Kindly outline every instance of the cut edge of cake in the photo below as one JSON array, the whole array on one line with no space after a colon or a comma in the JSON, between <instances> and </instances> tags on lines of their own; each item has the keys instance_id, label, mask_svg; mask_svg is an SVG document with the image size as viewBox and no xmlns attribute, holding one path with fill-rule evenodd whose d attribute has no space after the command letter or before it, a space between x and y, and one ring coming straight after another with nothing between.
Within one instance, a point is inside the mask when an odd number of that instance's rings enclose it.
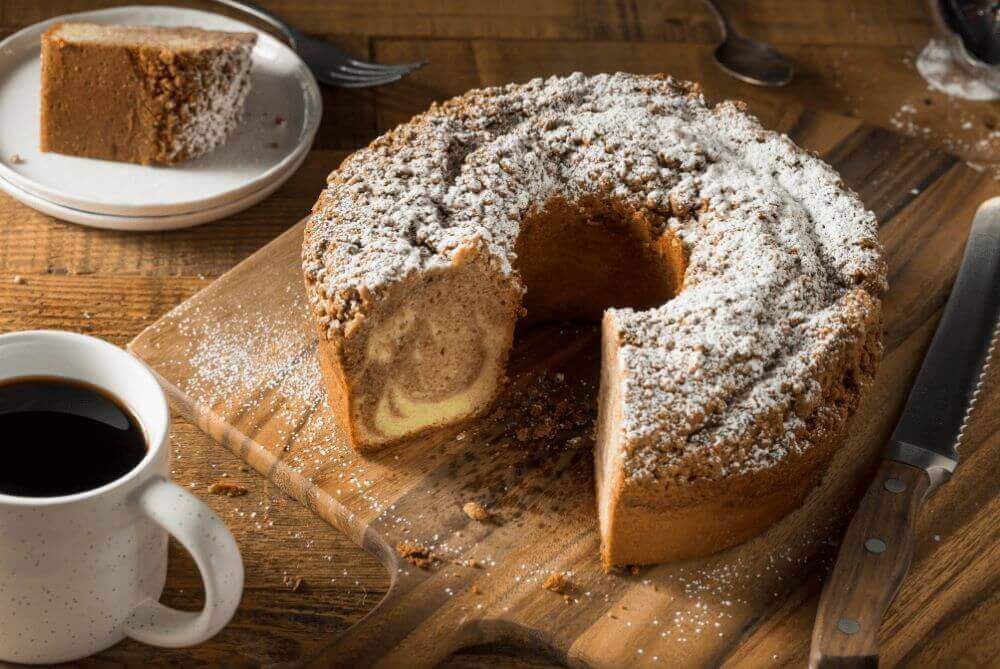
<instances>
[{"instance_id":1,"label":"cut edge of cake","mask_svg":"<svg viewBox=\"0 0 1000 669\"><path fill-rule=\"evenodd\" d=\"M376 305L364 290L355 297L362 305L362 313L345 328L342 336L331 339L320 333L319 358L333 409L352 446L360 452L370 453L448 425L479 417L491 408L506 380L505 367L512 341L520 295L518 287L503 279L479 246L470 246L450 264L404 278Z\"/></svg>"},{"instance_id":2,"label":"cut edge of cake","mask_svg":"<svg viewBox=\"0 0 1000 669\"><path fill-rule=\"evenodd\" d=\"M594 453L598 519L601 538L601 561L606 571L628 566L652 564L707 556L748 541L797 508L818 485L847 432L849 420L872 385L883 354L881 304L861 289L855 293L859 306L856 316L845 328L859 332L856 340L846 339L830 366L820 406L806 419L810 436L808 448L788 452L778 463L714 478L687 479L682 471L669 472L661 477L631 477L626 456L634 447L622 433L622 374L627 373L620 356L621 339L612 310L602 320L602 361L597 433Z\"/></svg>"}]
</instances>

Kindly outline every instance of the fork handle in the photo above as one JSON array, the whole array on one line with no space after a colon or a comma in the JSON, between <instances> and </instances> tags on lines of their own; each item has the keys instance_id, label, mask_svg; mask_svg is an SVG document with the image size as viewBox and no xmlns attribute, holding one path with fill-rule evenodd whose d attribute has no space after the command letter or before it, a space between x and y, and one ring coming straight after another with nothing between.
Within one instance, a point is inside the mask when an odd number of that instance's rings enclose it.
<instances>
[{"instance_id":1,"label":"fork handle","mask_svg":"<svg viewBox=\"0 0 1000 669\"><path fill-rule=\"evenodd\" d=\"M297 30L257 4L248 0L213 0L218 3L236 9L254 17L262 21L276 29L284 35L290 43L293 49L297 48L297 39L300 34Z\"/></svg>"}]
</instances>

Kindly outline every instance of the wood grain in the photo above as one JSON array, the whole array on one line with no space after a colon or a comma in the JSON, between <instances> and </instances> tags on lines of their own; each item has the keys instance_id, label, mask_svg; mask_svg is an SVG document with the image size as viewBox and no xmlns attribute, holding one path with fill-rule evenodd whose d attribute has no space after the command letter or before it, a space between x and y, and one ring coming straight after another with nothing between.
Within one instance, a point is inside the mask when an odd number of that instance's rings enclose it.
<instances>
[{"instance_id":1,"label":"wood grain","mask_svg":"<svg viewBox=\"0 0 1000 669\"><path fill-rule=\"evenodd\" d=\"M701 83L710 99L738 98L744 100L765 123L788 106L802 104L860 118L874 125L920 138L924 143L977 163L994 165L1000 155L1000 135L991 134L1000 126L1000 102L976 103L955 99L930 89L914 68L919 47L906 48L879 46L830 46L823 44L791 44L783 49L796 65L796 77L788 87L766 89L735 81L720 70L713 61L714 43L594 41L377 39L372 50L378 60L391 62L426 58L436 65L419 71L399 85L377 90L376 113L381 132L409 118L414 108L484 82L492 85L579 70L590 73L613 71L664 72Z\"/></svg>"},{"instance_id":2,"label":"wood grain","mask_svg":"<svg viewBox=\"0 0 1000 669\"><path fill-rule=\"evenodd\" d=\"M433 38L573 39L578 40L618 39L668 41L715 41L717 29L699 0L661 0L621 3L608 0L546 0L515 0L499 3L456 0L372 3L332 3L321 0L265 0L259 3L314 33ZM809 3L790 13L782 0L762 0L747 8L731 2L734 19L760 39L779 43L802 42L853 44L908 44L926 38L929 29L921 6L906 0L890 0L881 2ZM34 2L11 2L0 8L0 25L26 25L51 16L54 8ZM61 12L86 10L94 6L87 0L59 0L58 7ZM115 0L103 3L108 6L127 5L129 0ZM202 7L211 5L187 2Z\"/></svg>"},{"instance_id":3,"label":"wood grain","mask_svg":"<svg viewBox=\"0 0 1000 669\"><path fill-rule=\"evenodd\" d=\"M380 558L393 578L389 593L377 608L313 659L316 666L432 666L464 646L494 642L536 647L574 666L705 666L739 657L755 644L754 631L770 625L786 600L807 601L848 509L871 474L955 274L978 194L994 188L988 179L918 142L833 115L787 109L774 115L775 124L830 161L879 217L890 261L891 293L886 302L887 354L876 383L824 481L801 508L757 539L711 558L655 567L636 575L604 576L598 563L589 438L576 445L550 438L544 451L514 447L502 425L488 418L367 457L352 452L336 428L325 403L315 358L315 336L305 311L299 265L301 225L293 228L140 335L130 346L156 370L176 407L259 472ZM548 327L524 333L512 355L512 388L500 403L511 416L520 391L537 387L545 373L559 373L595 385L597 336L591 327ZM441 561L428 571L407 564L395 550L401 542L434 547ZM556 572L571 574L569 603L541 587L547 576ZM462 505L474 499L495 513L495 523L478 523L463 515ZM808 631L798 644L804 654L787 659L804 662ZM199 360L226 373L203 373ZM468 559L486 566L482 570L465 566Z\"/></svg>"},{"instance_id":4,"label":"wood grain","mask_svg":"<svg viewBox=\"0 0 1000 669\"><path fill-rule=\"evenodd\" d=\"M555 0L496 2L479 0L347 2L323 0L263 0L292 24L380 60L426 50L437 58L414 78L375 92L324 91L324 116L314 156L276 195L230 220L169 234L124 235L84 229L43 216L0 194L0 331L53 326L82 331L124 344L144 327L292 225L311 206L326 174L346 151L368 142L386 125L421 111L429 100L460 94L469 86L549 73L548 62L570 69L647 67L701 80L714 98L743 97L769 125L792 103L848 114L885 128L903 130L963 158L996 162L1000 104L953 100L929 89L913 68L913 60L932 32L923 2L908 0L800 0L791 12L784 0L727 1L735 22L749 35L779 43L795 60L800 75L790 88L778 91L756 89L718 75L709 57L715 32L697 0ZM247 567L247 592L235 620L214 640L193 649L159 650L128 641L85 663L89 666L287 666L313 654L325 640L370 610L388 587L388 577L376 560L256 474L240 470L241 462L179 416L174 423L174 476L220 513L237 535ZM1000 665L998 556L1000 511L993 472L1000 468L998 370L992 371L987 394L970 426L974 447L951 482L929 498L920 516L914 565L882 627L883 643L895 661L910 667L980 667ZM810 567L806 584L776 601L767 620L747 630L723 662L727 667L804 666L823 563ZM938 273L947 271L933 252L936 237L928 231L907 237L913 226L893 222L881 231L892 252L912 254L915 269L906 277L926 276L923 286L936 291L930 307L914 309L890 293L891 308L926 342L943 298ZM958 170L948 174L955 200L920 197L896 216L969 219L977 203L997 190L986 182L968 182ZM0 0L0 36L40 19L133 0ZM450 667L550 666L558 661L543 653L492 644L455 655L445 663ZM196 568L173 544L165 600L176 606L197 607L200 589ZM223 473L251 491L234 500L207 494L207 486ZM283 583L284 571L304 577L308 586L294 593ZM219 12L215 4L181 0L177 3ZM904 393L910 378L899 378L891 397ZM963 227L946 226L942 234L962 234ZM14 274L27 280L26 286L9 283ZM124 309L115 292L129 295ZM893 282L905 268L893 267ZM267 508L268 522L257 521Z\"/></svg>"}]
</instances>

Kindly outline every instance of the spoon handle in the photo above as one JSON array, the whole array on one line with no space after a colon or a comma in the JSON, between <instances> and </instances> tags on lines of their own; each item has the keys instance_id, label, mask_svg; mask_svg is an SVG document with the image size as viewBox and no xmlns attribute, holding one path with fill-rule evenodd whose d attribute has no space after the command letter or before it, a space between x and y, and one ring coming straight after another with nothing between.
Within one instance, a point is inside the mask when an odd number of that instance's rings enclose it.
<instances>
[{"instance_id":1,"label":"spoon handle","mask_svg":"<svg viewBox=\"0 0 1000 669\"><path fill-rule=\"evenodd\" d=\"M724 42L728 37L731 30L728 17L720 6L713 0L703 0L704 5L708 8L715 18L721 32L721 41Z\"/></svg>"}]
</instances>

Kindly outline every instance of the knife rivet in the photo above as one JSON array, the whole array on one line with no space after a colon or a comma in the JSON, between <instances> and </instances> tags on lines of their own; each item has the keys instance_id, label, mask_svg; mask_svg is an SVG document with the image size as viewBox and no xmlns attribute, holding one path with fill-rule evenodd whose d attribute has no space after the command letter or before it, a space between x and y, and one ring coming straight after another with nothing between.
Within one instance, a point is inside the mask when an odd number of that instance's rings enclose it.
<instances>
[{"instance_id":1,"label":"knife rivet","mask_svg":"<svg viewBox=\"0 0 1000 669\"><path fill-rule=\"evenodd\" d=\"M864 546L867 551L874 554L878 554L882 553L886 550L886 546L885 542L877 538L870 538L865 541Z\"/></svg>"},{"instance_id":2,"label":"knife rivet","mask_svg":"<svg viewBox=\"0 0 1000 669\"><path fill-rule=\"evenodd\" d=\"M850 618L842 618L837 622L837 627L839 631L845 634L850 635L857 634L860 630L860 624L856 619Z\"/></svg>"},{"instance_id":3,"label":"knife rivet","mask_svg":"<svg viewBox=\"0 0 1000 669\"><path fill-rule=\"evenodd\" d=\"M895 494L904 491L906 486L904 482L897 478L889 478L884 481L884 488L888 491Z\"/></svg>"}]
</instances>

